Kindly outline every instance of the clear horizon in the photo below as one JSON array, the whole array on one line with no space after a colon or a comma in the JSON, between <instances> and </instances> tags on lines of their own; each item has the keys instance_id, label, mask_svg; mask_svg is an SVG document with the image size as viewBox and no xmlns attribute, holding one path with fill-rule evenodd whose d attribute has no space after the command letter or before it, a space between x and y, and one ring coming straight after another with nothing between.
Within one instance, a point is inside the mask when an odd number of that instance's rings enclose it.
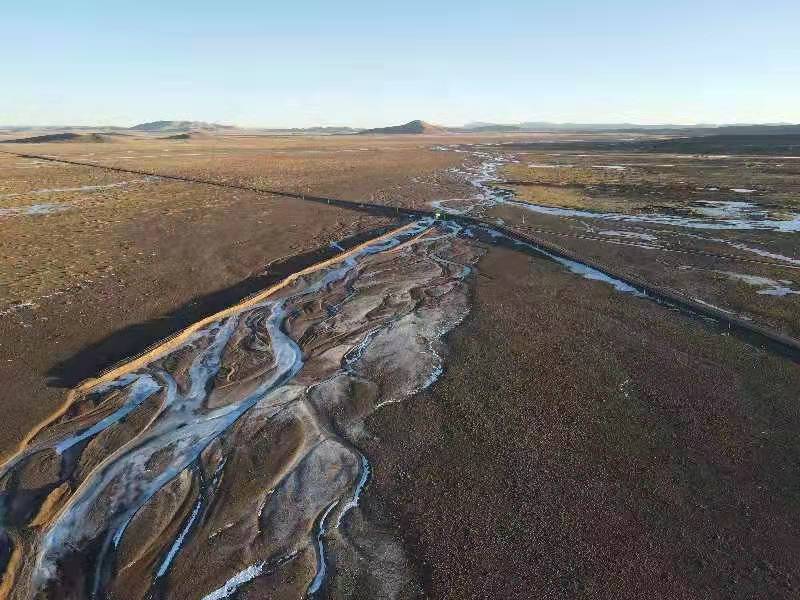
<instances>
[{"instance_id":1,"label":"clear horizon","mask_svg":"<svg viewBox=\"0 0 800 600\"><path fill-rule=\"evenodd\" d=\"M800 4L782 1L732 6L717 0L701 4L684 0L652 7L628 0L605 3L503 2L494 6L449 0L434 4L411 0L401 5L380 6L360 1L336 5L311 0L302 6L267 7L260 3L237 1L221 6L207 2L139 3L135 6L114 6L78 0L68 4L46 0L37 4L4 6L5 32L0 44L7 58L0 67L5 93L0 98L0 124L7 126L128 126L155 120L198 120L249 127L278 128L322 126L379 127L420 119L450 127L470 122L517 123L521 122L673 124L800 123L800 46L795 40Z\"/></svg>"},{"instance_id":2,"label":"clear horizon","mask_svg":"<svg viewBox=\"0 0 800 600\"><path fill-rule=\"evenodd\" d=\"M696 127L755 126L794 126L800 123L771 121L763 122L702 123L698 122L676 123L657 122L651 123L613 122L568 122L542 121L538 119L528 119L517 122L481 121L474 120L459 124L447 123L437 123L424 119L418 119L429 124L443 127L456 129L475 123L484 123L489 125L504 126L520 125L524 123L539 123L552 126L602 126L600 125L643 127L674 126L691 128ZM62 128L81 127L102 129L107 128L127 128L147 123L162 121L184 121L236 127L243 129L298 129L319 128L323 127L334 128L368 129L373 127L361 127L345 124L309 125L300 126L290 125L281 126L263 125L242 125L238 123L221 122L207 119L176 119L157 119L122 125L114 123L96 124L57 123L47 124L18 124L0 123L0 127L23 128ZM375 125L376 128L407 124L409 120L401 123L387 123L383 125Z\"/></svg>"}]
</instances>

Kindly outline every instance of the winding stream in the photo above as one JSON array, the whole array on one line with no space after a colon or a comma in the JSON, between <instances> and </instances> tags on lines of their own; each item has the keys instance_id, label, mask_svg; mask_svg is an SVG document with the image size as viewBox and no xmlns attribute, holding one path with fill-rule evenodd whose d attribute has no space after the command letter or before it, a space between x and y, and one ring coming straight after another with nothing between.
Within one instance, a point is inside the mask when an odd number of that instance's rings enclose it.
<instances>
[{"instance_id":1,"label":"winding stream","mask_svg":"<svg viewBox=\"0 0 800 600\"><path fill-rule=\"evenodd\" d=\"M288 278L278 286L200 323L141 356L74 390L62 410L36 429L0 469L0 562L4 572L0 595L11 598L226 598L254 587L276 597L312 597L324 588L331 573L374 555L392 555L381 535L355 535L370 524L358 505L372 470L368 459L357 447L368 435L363 420L386 403L400 402L432 384L444 370L442 337L468 315L470 299L465 281L488 242L503 234L481 227L464 229L454 223L422 219ZM490 186L500 165L514 158L481 154L482 162L467 174L478 195L455 208L441 201L436 208L465 214L479 206L514 200ZM576 275L609 284L619 291L641 297L643 293L598 271L531 246L527 249L549 258ZM394 591L404 578L399 562L386 571L368 566L385 590Z\"/></svg>"},{"instance_id":2,"label":"winding stream","mask_svg":"<svg viewBox=\"0 0 800 600\"><path fill-rule=\"evenodd\" d=\"M276 595L314 595L326 582L328 542L358 508L359 498L370 474L369 462L356 446L364 418L384 403L400 401L430 384L442 370L441 336L463 319L469 308L464 278L482 251L454 226L423 220L366 244L299 277L259 301L229 311L102 378L78 388L63 411L41 426L0 471L0 515L7 560L2 591L13 599L40 596L72 598L225 597L255 582L276 588Z\"/></svg>"},{"instance_id":3,"label":"winding stream","mask_svg":"<svg viewBox=\"0 0 800 600\"><path fill-rule=\"evenodd\" d=\"M502 165L518 161L513 154L490 153L476 149L468 150L461 148L441 146L434 149L467 153L481 161L478 165L463 171L470 183L478 189L478 198L482 206L505 203L540 214L624 223L644 223L673 226L691 229L712 230L768 230L787 233L800 232L800 214L789 212L786 219L771 218L768 212L752 202L708 200L700 200L694 209L698 216L683 216L659 213L630 214L615 212L600 212L545 205L533 202L516 200L513 192L487 185L491 182L503 183L497 172ZM462 209L447 205L448 201L433 202L435 208L448 211L453 214L464 214L475 208ZM744 194L756 191L747 189L735 189L731 192Z\"/></svg>"}]
</instances>

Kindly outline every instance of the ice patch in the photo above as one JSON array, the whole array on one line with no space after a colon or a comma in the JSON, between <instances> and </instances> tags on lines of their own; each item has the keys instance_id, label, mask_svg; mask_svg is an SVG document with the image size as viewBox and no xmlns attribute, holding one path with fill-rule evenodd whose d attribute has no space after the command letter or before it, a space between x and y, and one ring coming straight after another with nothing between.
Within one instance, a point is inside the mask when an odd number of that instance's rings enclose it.
<instances>
[{"instance_id":1,"label":"ice patch","mask_svg":"<svg viewBox=\"0 0 800 600\"><path fill-rule=\"evenodd\" d=\"M701 213L698 218L652 213L641 214L607 213L547 206L505 198L498 194L496 201L502 203L510 204L533 212L563 217L573 217L630 223L651 223L697 229L722 230L770 230L789 233L800 231L800 213L790 213L791 218L786 220L766 218L766 212L747 214L741 218L729 218L734 215L725 215L723 210L716 206L719 218L713 219L704 219L702 213L703 207L694 209ZM714 205L710 207L706 206L706 210L715 210Z\"/></svg>"},{"instance_id":2,"label":"ice patch","mask_svg":"<svg viewBox=\"0 0 800 600\"><path fill-rule=\"evenodd\" d=\"M204 596L202 600L220 600L228 597L236 591L239 587L261 575L263 569L266 563L263 561L245 569L230 579L221 587L211 593Z\"/></svg>"},{"instance_id":3,"label":"ice patch","mask_svg":"<svg viewBox=\"0 0 800 600\"><path fill-rule=\"evenodd\" d=\"M726 271L717 271L725 275L731 279L741 281L755 287L763 288L755 292L760 295L781 296L785 296L793 294L800 294L800 291L792 289L793 282L788 280L776 280L765 277Z\"/></svg>"},{"instance_id":4,"label":"ice patch","mask_svg":"<svg viewBox=\"0 0 800 600\"><path fill-rule=\"evenodd\" d=\"M30 216L43 215L65 211L72 207L66 203L42 203L23 207L0 207L0 217L12 216Z\"/></svg>"},{"instance_id":5,"label":"ice patch","mask_svg":"<svg viewBox=\"0 0 800 600\"><path fill-rule=\"evenodd\" d=\"M692 208L692 210L700 214L717 218L737 218L748 214L762 216L766 216L766 212L753 203L737 201L697 201L701 206Z\"/></svg>"},{"instance_id":6,"label":"ice patch","mask_svg":"<svg viewBox=\"0 0 800 600\"><path fill-rule=\"evenodd\" d=\"M657 237L650 234L640 233L627 231L611 230L603 230L596 232L600 235L613 236L619 237L640 239L650 241L656 241Z\"/></svg>"},{"instance_id":7,"label":"ice patch","mask_svg":"<svg viewBox=\"0 0 800 600\"><path fill-rule=\"evenodd\" d=\"M580 276L586 279L604 282L610 285L619 292L628 293L638 297L648 297L644 293L622 281L581 263L557 256L541 249L537 250L565 267L571 272Z\"/></svg>"},{"instance_id":8,"label":"ice patch","mask_svg":"<svg viewBox=\"0 0 800 600\"><path fill-rule=\"evenodd\" d=\"M560 264L566 268L571 272L589 280L600 281L610 285L619 292L628 293L638 297L648 297L646 294L621 280L617 279L587 265L565 258L556 255L533 244L524 242L511 238L503 233L493 229L486 228L482 230L493 239L502 238L507 240L515 245L529 248L539 254L543 255Z\"/></svg>"},{"instance_id":9,"label":"ice patch","mask_svg":"<svg viewBox=\"0 0 800 600\"><path fill-rule=\"evenodd\" d=\"M327 570L327 565L324 550L324 537L327 530L325 524L328 516L338 502L335 501L329 506L319 519L318 528L316 535L317 549L317 571L305 595L309 597L316 593L321 587L325 578Z\"/></svg>"},{"instance_id":10,"label":"ice patch","mask_svg":"<svg viewBox=\"0 0 800 600\"><path fill-rule=\"evenodd\" d=\"M777 253L773 253L762 249L756 248L739 243L722 240L726 243L738 249L753 253L762 256L774 259L796 265L800 265L800 259L790 257Z\"/></svg>"},{"instance_id":11,"label":"ice patch","mask_svg":"<svg viewBox=\"0 0 800 600\"><path fill-rule=\"evenodd\" d=\"M728 245L735 248L761 256L800 266L800 259L790 257L777 253L770 252L762 249L746 245L739 242L718 238L701 236L687 233L685 236L697 239L721 243Z\"/></svg>"},{"instance_id":12,"label":"ice patch","mask_svg":"<svg viewBox=\"0 0 800 600\"><path fill-rule=\"evenodd\" d=\"M470 204L461 209L446 205L455 202L471 202L466 200L456 199L449 199L447 200L438 200L430 202L430 204L435 210L444 212L448 214L459 215L465 215L472 211L475 207L474 201Z\"/></svg>"},{"instance_id":13,"label":"ice patch","mask_svg":"<svg viewBox=\"0 0 800 600\"><path fill-rule=\"evenodd\" d=\"M665 164L643 163L625 163L621 166L630 167L654 167L667 168L671 168L677 166L674 164Z\"/></svg>"},{"instance_id":14,"label":"ice patch","mask_svg":"<svg viewBox=\"0 0 800 600\"><path fill-rule=\"evenodd\" d=\"M157 577L163 577L168 570L175 556L181 548L184 540L191 529L199 513L202 506L202 500L198 499L187 523L176 539L163 561L156 574Z\"/></svg>"},{"instance_id":15,"label":"ice patch","mask_svg":"<svg viewBox=\"0 0 800 600\"><path fill-rule=\"evenodd\" d=\"M93 192L108 189L124 187L136 183L149 183L158 180L158 177L149 177L144 179L125 181L115 183L99 185L93 185L65 188L48 188L19 193L13 193L0 195L0 198L9 198L30 195L42 195L58 193L77 192Z\"/></svg>"}]
</instances>

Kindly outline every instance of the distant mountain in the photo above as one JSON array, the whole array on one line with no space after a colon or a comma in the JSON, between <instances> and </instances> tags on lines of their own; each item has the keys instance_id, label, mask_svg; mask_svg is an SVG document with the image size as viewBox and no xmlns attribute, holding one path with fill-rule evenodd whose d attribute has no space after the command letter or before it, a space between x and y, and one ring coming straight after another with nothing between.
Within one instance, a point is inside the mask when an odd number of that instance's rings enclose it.
<instances>
[{"instance_id":1,"label":"distant mountain","mask_svg":"<svg viewBox=\"0 0 800 600\"><path fill-rule=\"evenodd\" d=\"M572 123L526 122L514 124L504 124L496 123L476 122L464 125L461 130L467 132L485 133L498 132L587 132L614 131L644 131L674 129L679 126L667 125L642 125L626 123L605 124L601 123L590 124Z\"/></svg>"},{"instance_id":2,"label":"distant mountain","mask_svg":"<svg viewBox=\"0 0 800 600\"><path fill-rule=\"evenodd\" d=\"M98 143L114 141L111 135L121 135L119 134L102 134L98 133L80 134L68 132L64 133L51 134L0 141L0 143L51 143L80 142Z\"/></svg>"},{"instance_id":3,"label":"distant mountain","mask_svg":"<svg viewBox=\"0 0 800 600\"><path fill-rule=\"evenodd\" d=\"M481 122L468 123L458 130L463 132L482 133L525 132L531 133L538 132L552 133L567 132L577 133L586 132L665 133L678 133L696 135L738 134L751 135L782 135L795 133L800 130L800 125L794 125L785 123L726 125L697 124L693 125L658 124L652 125L646 124L620 123L561 123L539 122L524 122L516 124L505 124Z\"/></svg>"},{"instance_id":4,"label":"distant mountain","mask_svg":"<svg viewBox=\"0 0 800 600\"><path fill-rule=\"evenodd\" d=\"M633 130L643 130L643 131L675 128L677 126L671 125L645 125L629 123L557 123L535 122L525 122L520 125L526 131L606 131Z\"/></svg>"},{"instance_id":5,"label":"distant mountain","mask_svg":"<svg viewBox=\"0 0 800 600\"><path fill-rule=\"evenodd\" d=\"M435 125L419 120L411 121L402 125L365 129L342 126L322 126L299 128L257 127L240 127L200 121L163 120L139 124L132 127L96 126L4 126L0 129L3 133L21 136L18 140L6 141L13 143L25 143L71 141L113 141L99 136L144 135L176 136L184 134L201 135L225 134L230 135L298 135L397 134L445 134L468 133L476 134L529 133L620 133L679 136L738 135L790 135L800 133L800 124L780 123L745 124L703 124L685 125L665 124L647 125L627 123L553 123L541 121L530 121L518 123L471 122L459 127L448 127Z\"/></svg>"},{"instance_id":6,"label":"distant mountain","mask_svg":"<svg viewBox=\"0 0 800 600\"><path fill-rule=\"evenodd\" d=\"M498 126L499 124L492 122L488 122L478 121L476 122L472 122L464 124L461 128L464 129L475 129L483 127ZM509 125L512 126L517 126L515 125Z\"/></svg>"},{"instance_id":7,"label":"distant mountain","mask_svg":"<svg viewBox=\"0 0 800 600\"><path fill-rule=\"evenodd\" d=\"M780 124L758 124L736 125L721 125L709 127L703 127L689 130L694 134L727 135L795 135L800 134L800 124L794 124L782 123Z\"/></svg>"},{"instance_id":8,"label":"distant mountain","mask_svg":"<svg viewBox=\"0 0 800 600\"><path fill-rule=\"evenodd\" d=\"M359 134L441 134L448 133L447 129L442 127L430 124L420 120L414 120L402 125L384 127L362 130Z\"/></svg>"},{"instance_id":9,"label":"distant mountain","mask_svg":"<svg viewBox=\"0 0 800 600\"><path fill-rule=\"evenodd\" d=\"M489 124L481 124L477 125L465 126L461 131L472 133L495 133L518 132L523 132L527 130L520 125Z\"/></svg>"},{"instance_id":10,"label":"distant mountain","mask_svg":"<svg viewBox=\"0 0 800 600\"><path fill-rule=\"evenodd\" d=\"M128 129L132 131L152 133L179 133L195 131L214 132L227 131L239 129L237 127L199 121L154 121L136 125Z\"/></svg>"},{"instance_id":11,"label":"distant mountain","mask_svg":"<svg viewBox=\"0 0 800 600\"><path fill-rule=\"evenodd\" d=\"M362 129L343 126L315 126L303 128L255 128L251 131L264 134L279 135L330 135L349 134L360 133Z\"/></svg>"}]
</instances>

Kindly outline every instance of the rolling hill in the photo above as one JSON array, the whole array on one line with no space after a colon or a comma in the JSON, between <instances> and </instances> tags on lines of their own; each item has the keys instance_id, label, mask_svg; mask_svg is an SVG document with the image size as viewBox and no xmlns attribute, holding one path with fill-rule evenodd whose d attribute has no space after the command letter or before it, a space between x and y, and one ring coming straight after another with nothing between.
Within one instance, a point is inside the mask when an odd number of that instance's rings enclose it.
<instances>
[{"instance_id":1,"label":"rolling hill","mask_svg":"<svg viewBox=\"0 0 800 600\"><path fill-rule=\"evenodd\" d=\"M19 144L30 143L49 143L80 142L91 142L100 143L114 141L110 136L120 134L104 134L98 133L80 134L69 132L62 133L50 134L21 138L7 140L3 140L2 143L15 143Z\"/></svg>"},{"instance_id":2,"label":"rolling hill","mask_svg":"<svg viewBox=\"0 0 800 600\"><path fill-rule=\"evenodd\" d=\"M181 133L194 131L213 132L218 132L236 130L238 127L206 122L196 121L162 120L138 124L128 129L131 131L149 133Z\"/></svg>"},{"instance_id":3,"label":"rolling hill","mask_svg":"<svg viewBox=\"0 0 800 600\"><path fill-rule=\"evenodd\" d=\"M402 125L383 127L363 130L359 134L441 134L448 133L447 129L442 127L430 124L420 120L414 120Z\"/></svg>"}]
</instances>

